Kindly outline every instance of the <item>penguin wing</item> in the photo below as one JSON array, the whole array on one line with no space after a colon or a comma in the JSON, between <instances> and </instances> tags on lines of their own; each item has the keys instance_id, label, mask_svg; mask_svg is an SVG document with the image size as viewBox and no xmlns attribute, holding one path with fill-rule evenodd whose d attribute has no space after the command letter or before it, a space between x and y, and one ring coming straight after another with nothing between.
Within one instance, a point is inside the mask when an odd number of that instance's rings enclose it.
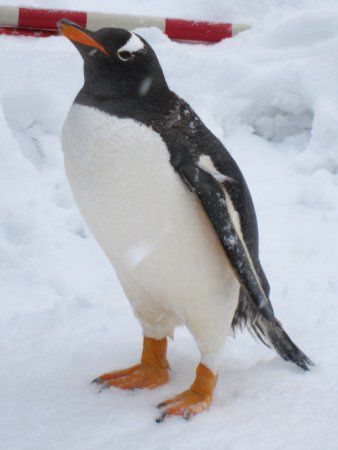
<instances>
[{"instance_id":1,"label":"penguin wing","mask_svg":"<svg viewBox=\"0 0 338 450\"><path fill-rule=\"evenodd\" d=\"M217 234L236 277L240 284L248 300L254 303L260 312L267 320L274 320L274 313L270 302L263 290L249 252L243 238L236 229L231 211L232 204L230 197L227 193L224 185L211 174L201 168L186 154L183 158L179 158L179 161L173 161L173 165L191 191L197 195Z\"/></svg>"}]
</instances>

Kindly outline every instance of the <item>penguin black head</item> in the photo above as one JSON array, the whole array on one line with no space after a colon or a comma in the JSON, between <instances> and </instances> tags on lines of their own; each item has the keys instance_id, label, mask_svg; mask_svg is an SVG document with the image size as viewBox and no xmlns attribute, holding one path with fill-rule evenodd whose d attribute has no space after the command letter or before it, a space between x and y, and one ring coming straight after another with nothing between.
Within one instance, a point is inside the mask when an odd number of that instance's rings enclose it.
<instances>
[{"instance_id":1,"label":"penguin black head","mask_svg":"<svg viewBox=\"0 0 338 450\"><path fill-rule=\"evenodd\" d=\"M84 73L85 81L84 88L87 92L100 97L107 98L145 96L153 94L164 88L168 89L161 67L154 51L146 41L135 33L119 28L103 28L93 33L66 19L62 19L58 23L59 30L74 44L84 60Z\"/></svg>"}]
</instances>

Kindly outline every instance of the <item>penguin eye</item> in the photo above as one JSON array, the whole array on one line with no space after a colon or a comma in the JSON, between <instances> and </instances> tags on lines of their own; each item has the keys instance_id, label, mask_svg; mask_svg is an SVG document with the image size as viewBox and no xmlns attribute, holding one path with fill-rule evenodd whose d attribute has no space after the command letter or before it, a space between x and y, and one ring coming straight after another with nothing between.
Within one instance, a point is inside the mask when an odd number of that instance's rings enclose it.
<instances>
[{"instance_id":1,"label":"penguin eye","mask_svg":"<svg viewBox=\"0 0 338 450\"><path fill-rule=\"evenodd\" d=\"M119 58L123 61L127 61L133 59L135 55L132 53L131 52L122 50L117 52Z\"/></svg>"}]
</instances>

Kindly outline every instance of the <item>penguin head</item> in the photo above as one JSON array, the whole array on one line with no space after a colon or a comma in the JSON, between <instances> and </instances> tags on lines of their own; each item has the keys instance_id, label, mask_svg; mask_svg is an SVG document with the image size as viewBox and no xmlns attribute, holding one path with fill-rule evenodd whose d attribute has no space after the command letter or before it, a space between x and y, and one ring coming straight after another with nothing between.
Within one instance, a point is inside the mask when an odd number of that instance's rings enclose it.
<instances>
[{"instance_id":1,"label":"penguin head","mask_svg":"<svg viewBox=\"0 0 338 450\"><path fill-rule=\"evenodd\" d=\"M168 89L161 67L154 51L146 41L135 33L119 28L103 28L93 33L66 19L62 19L58 23L59 30L72 42L84 60L84 89L91 94L105 98L128 97L144 97L153 94L164 88Z\"/></svg>"}]
</instances>

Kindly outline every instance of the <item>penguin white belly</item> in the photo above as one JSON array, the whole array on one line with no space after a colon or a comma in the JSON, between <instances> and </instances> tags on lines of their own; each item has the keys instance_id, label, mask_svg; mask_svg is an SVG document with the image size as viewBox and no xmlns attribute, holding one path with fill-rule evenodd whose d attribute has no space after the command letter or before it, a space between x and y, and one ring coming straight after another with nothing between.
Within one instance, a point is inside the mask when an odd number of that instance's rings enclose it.
<instances>
[{"instance_id":1,"label":"penguin white belly","mask_svg":"<svg viewBox=\"0 0 338 450\"><path fill-rule=\"evenodd\" d=\"M239 287L216 235L197 198L186 187L169 162L169 152L161 136L150 128L131 119L121 119L102 112L95 108L74 104L71 109L64 126L62 138L66 171L79 208L97 240L114 267L136 315L142 324L145 334L158 339L171 334L176 325L185 323L195 337L203 354L214 351L223 343L228 333L238 300Z\"/></svg>"}]
</instances>

